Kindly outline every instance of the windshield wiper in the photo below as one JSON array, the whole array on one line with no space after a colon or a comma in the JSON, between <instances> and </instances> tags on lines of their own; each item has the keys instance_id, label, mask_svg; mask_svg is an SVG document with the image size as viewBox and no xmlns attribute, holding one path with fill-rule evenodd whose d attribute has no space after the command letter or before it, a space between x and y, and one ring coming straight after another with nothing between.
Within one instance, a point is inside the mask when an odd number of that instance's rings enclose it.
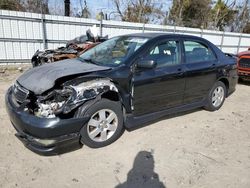
<instances>
[{"instance_id":1,"label":"windshield wiper","mask_svg":"<svg viewBox=\"0 0 250 188\"><path fill-rule=\"evenodd\" d=\"M91 59L84 59L84 61L89 62L96 65L100 65L98 63L90 58Z\"/></svg>"},{"instance_id":2,"label":"windshield wiper","mask_svg":"<svg viewBox=\"0 0 250 188\"><path fill-rule=\"evenodd\" d=\"M81 57L79 58L88 63L90 63L97 65L101 65L92 59L90 58L81 58Z\"/></svg>"}]
</instances>

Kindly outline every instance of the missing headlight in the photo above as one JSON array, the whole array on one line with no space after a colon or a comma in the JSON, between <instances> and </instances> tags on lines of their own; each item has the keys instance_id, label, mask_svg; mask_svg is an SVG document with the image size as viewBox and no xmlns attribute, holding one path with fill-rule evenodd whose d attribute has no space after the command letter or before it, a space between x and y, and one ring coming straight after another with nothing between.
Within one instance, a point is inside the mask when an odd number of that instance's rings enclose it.
<instances>
[{"instance_id":1,"label":"missing headlight","mask_svg":"<svg viewBox=\"0 0 250 188\"><path fill-rule=\"evenodd\" d=\"M41 117L52 118L56 117L56 115L61 114L66 114L70 112L74 109L81 105L86 101L96 98L99 95L111 90L112 91L118 92L118 91L115 85L108 79L94 79L96 80L87 81L75 86L65 86L63 90L55 90L47 95L42 97L39 97L37 101L37 105L38 107L34 114L37 116Z\"/></svg>"},{"instance_id":2,"label":"missing headlight","mask_svg":"<svg viewBox=\"0 0 250 188\"><path fill-rule=\"evenodd\" d=\"M66 101L69 100L69 99L72 94L72 90L66 88L62 90L55 90L47 94L46 96L42 96L38 97L37 102L37 107L34 111L34 114L39 117L52 118L56 117L56 115L60 113Z\"/></svg>"}]
</instances>

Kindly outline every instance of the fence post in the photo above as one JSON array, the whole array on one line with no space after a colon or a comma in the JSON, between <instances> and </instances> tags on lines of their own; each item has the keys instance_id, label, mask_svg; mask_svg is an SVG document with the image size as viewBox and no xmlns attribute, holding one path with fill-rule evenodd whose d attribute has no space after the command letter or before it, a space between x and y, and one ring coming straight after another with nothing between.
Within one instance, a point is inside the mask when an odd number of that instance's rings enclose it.
<instances>
[{"instance_id":1,"label":"fence post","mask_svg":"<svg viewBox=\"0 0 250 188\"><path fill-rule=\"evenodd\" d=\"M45 15L43 14L41 14L41 18L42 30L43 46L44 49L47 49L48 48L47 41L46 25L45 20Z\"/></svg>"},{"instance_id":2,"label":"fence post","mask_svg":"<svg viewBox=\"0 0 250 188\"><path fill-rule=\"evenodd\" d=\"M100 37L102 37L102 33L103 33L102 31L103 27L102 29L103 25L102 22L103 24L103 19L101 15L100 24Z\"/></svg>"},{"instance_id":3,"label":"fence post","mask_svg":"<svg viewBox=\"0 0 250 188\"><path fill-rule=\"evenodd\" d=\"M241 33L239 37L239 39L237 49L237 53L238 55L239 51L241 45L242 33Z\"/></svg>"},{"instance_id":4,"label":"fence post","mask_svg":"<svg viewBox=\"0 0 250 188\"><path fill-rule=\"evenodd\" d=\"M220 47L221 51L224 43L225 30L222 34L221 42Z\"/></svg>"},{"instance_id":5,"label":"fence post","mask_svg":"<svg viewBox=\"0 0 250 188\"><path fill-rule=\"evenodd\" d=\"M145 30L145 23L143 23L142 33L143 32L144 34Z\"/></svg>"}]
</instances>

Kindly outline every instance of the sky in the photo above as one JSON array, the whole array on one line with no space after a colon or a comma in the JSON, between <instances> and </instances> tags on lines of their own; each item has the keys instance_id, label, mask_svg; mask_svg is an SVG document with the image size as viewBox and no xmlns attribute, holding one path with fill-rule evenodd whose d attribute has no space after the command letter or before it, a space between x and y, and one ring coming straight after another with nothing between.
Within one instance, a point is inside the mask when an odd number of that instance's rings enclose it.
<instances>
[{"instance_id":1,"label":"sky","mask_svg":"<svg viewBox=\"0 0 250 188\"><path fill-rule=\"evenodd\" d=\"M96 16L101 10L109 15L109 13L116 10L113 3L113 0L86 0L87 2L87 6L88 6L91 13L91 17L94 18L96 18ZM64 0L49 0L49 5L51 10L52 9L58 14L63 15L64 13ZM171 6L172 2L172 0L152 0L153 3L157 6L163 5L161 6L163 7L162 10L164 11L168 11ZM75 11L73 12L80 12L81 8L80 1L82 1L83 7L84 5L84 0L75 0L71 0L71 9ZM116 14L112 14L110 19L114 19L115 15ZM244 1L242 0L237 0L237 3L241 3ZM234 0L229 0L229 2L232 1ZM212 0L215 1L217 0Z\"/></svg>"},{"instance_id":2,"label":"sky","mask_svg":"<svg viewBox=\"0 0 250 188\"><path fill-rule=\"evenodd\" d=\"M103 12L108 14L113 11L116 11L112 0L87 0L87 5L92 15L90 16L93 18L95 18L98 13L102 10ZM50 8L54 10L58 14L62 14L64 10L64 0L49 0L49 4ZM162 4L164 10L168 10L172 2L172 0L152 0L153 3L157 5L155 6L159 6ZM71 0L71 9L73 9L77 11L78 13L81 9L80 0ZM84 7L84 0L81 0ZM111 17L114 17L115 15L116 14L112 14Z\"/></svg>"},{"instance_id":3,"label":"sky","mask_svg":"<svg viewBox=\"0 0 250 188\"><path fill-rule=\"evenodd\" d=\"M97 13L102 9L104 13L109 13L116 10L115 8L112 0L87 0L87 4L90 10L93 12ZM162 4L164 8L168 8L172 1L170 0L152 0L152 2L158 5ZM71 4L76 7L79 6L80 8L80 4L79 1L81 0L71 0L72 3Z\"/></svg>"}]
</instances>

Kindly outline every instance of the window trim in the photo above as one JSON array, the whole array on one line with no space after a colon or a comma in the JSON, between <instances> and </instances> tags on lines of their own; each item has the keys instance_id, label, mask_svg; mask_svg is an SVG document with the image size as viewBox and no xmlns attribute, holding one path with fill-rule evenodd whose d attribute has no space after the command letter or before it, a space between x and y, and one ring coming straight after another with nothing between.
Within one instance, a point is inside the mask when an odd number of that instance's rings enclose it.
<instances>
[{"instance_id":1,"label":"window trim","mask_svg":"<svg viewBox=\"0 0 250 188\"><path fill-rule=\"evenodd\" d=\"M150 51L158 45L164 43L168 41L175 41L176 43L176 44L178 51L179 54L178 55L179 63L177 64L173 64L165 66L159 67L156 66L155 69L156 70L168 67L177 66L182 65L183 63L182 51L181 44L182 46L181 41L179 38L165 38L161 40L157 40L152 46L147 49L143 55L142 59L144 59L150 52Z\"/></svg>"},{"instance_id":2,"label":"window trim","mask_svg":"<svg viewBox=\"0 0 250 188\"><path fill-rule=\"evenodd\" d=\"M183 54L184 58L183 56L184 61L182 61L186 64L193 64L205 62L218 61L218 58L215 52L211 46L207 43L201 40L195 39L193 39L183 38L181 44L182 42L182 48ZM191 42L195 42L200 44L204 46L210 50L213 54L215 58L214 60L203 61L195 62L187 62L186 59L186 55L185 46L184 42L186 41Z\"/></svg>"}]
</instances>

